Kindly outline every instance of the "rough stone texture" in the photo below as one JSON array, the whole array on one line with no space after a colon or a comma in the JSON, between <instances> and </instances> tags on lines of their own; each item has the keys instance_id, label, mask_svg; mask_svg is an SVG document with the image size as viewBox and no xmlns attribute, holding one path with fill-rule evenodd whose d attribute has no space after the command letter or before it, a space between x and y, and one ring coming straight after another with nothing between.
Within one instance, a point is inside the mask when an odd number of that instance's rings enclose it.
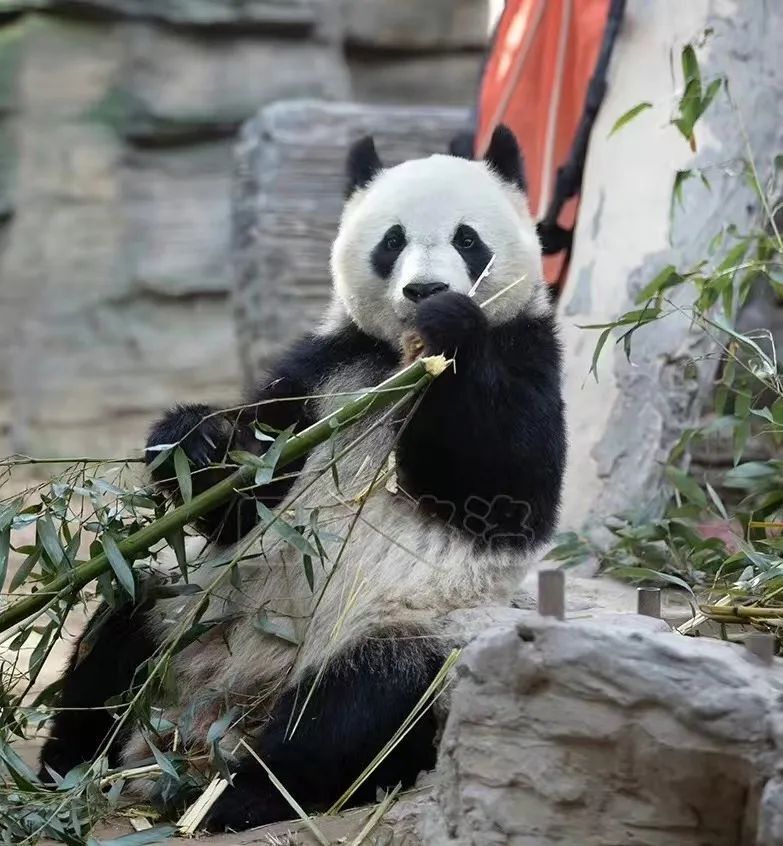
<instances>
[{"instance_id":1,"label":"rough stone texture","mask_svg":"<svg viewBox=\"0 0 783 846\"><path fill-rule=\"evenodd\" d=\"M303 97L349 100L357 83L360 98L383 102L472 104L474 88L466 84L472 65L478 72L479 52L466 52L466 8L486 7L485 0L451 0L417 10L418 18L431 21L434 10L444 17L423 45L415 31L389 50L370 44L351 48L350 65L343 52L348 13L342 0L84 0L21 0L0 6L0 455L15 451L62 455L125 452L141 444L148 421L176 399L231 404L238 391L239 371L229 297L230 152L237 127L268 102ZM301 123L299 145L320 136L315 128ZM330 147L323 165L333 160L341 172L343 151ZM317 187L299 200L306 211L319 197ZM334 232L318 235L324 244Z\"/></svg>"},{"instance_id":2,"label":"rough stone texture","mask_svg":"<svg viewBox=\"0 0 783 846\"><path fill-rule=\"evenodd\" d=\"M440 106L475 106L480 78L480 56L472 52L457 52L444 55L438 53L419 55L406 54L398 55L385 53L378 55L371 51L350 51L347 56L354 99L360 102L416 105L426 102Z\"/></svg>"},{"instance_id":3,"label":"rough stone texture","mask_svg":"<svg viewBox=\"0 0 783 846\"><path fill-rule=\"evenodd\" d=\"M598 333L580 329L580 325L605 323L632 307L636 293L668 263L687 270L707 256L709 242L722 227L733 223L743 232L763 216L756 197L745 178L721 164L747 156L739 117L724 95L719 95L696 127L698 149L695 155L669 121L676 98L670 70L671 55L708 26L714 31L699 54L703 80L710 80L723 73L729 79L764 183L774 155L783 148L783 129L776 113L767 106L783 99L783 68L778 60L783 28L783 4L760 5L728 0L695 0L686 4L629 0L609 75L608 93L594 129L586 169L571 272L560 306L566 350L566 395L569 401L570 452L562 524L575 529L588 520L632 507L660 488L661 463L684 428L697 422L718 358L702 358L714 349L702 334L692 330L686 316L672 317L634 335L631 365L626 362L621 344L607 343L600 358L598 384L587 372ZM697 178L683 186L683 205L670 220L672 189L676 171L706 166L712 188L709 192ZM619 116L641 100L654 105L609 139L610 129ZM696 359L699 368L685 366ZM680 305L689 298L677 295Z\"/></svg>"},{"instance_id":4,"label":"rough stone texture","mask_svg":"<svg viewBox=\"0 0 783 846\"><path fill-rule=\"evenodd\" d=\"M330 0L243 0L239 2L228 2L222 0L119 0L11 0L10 7L14 10L44 9L86 15L156 19L167 23L194 26L218 25L240 27L256 26L271 27L312 27L331 17L333 4Z\"/></svg>"},{"instance_id":5,"label":"rough stone texture","mask_svg":"<svg viewBox=\"0 0 783 846\"><path fill-rule=\"evenodd\" d=\"M127 104L123 130L128 137L139 142L184 139L211 134L232 134L241 122L263 105L281 99L304 97L345 100L350 96L350 83L346 66L338 45L313 43L305 39L270 37L261 40L252 34L200 31L182 32L140 24L129 27L127 70L116 97Z\"/></svg>"},{"instance_id":6,"label":"rough stone texture","mask_svg":"<svg viewBox=\"0 0 783 846\"><path fill-rule=\"evenodd\" d=\"M757 846L779 846L783 841L783 774L779 765L777 774L768 782L764 789L761 801L757 839Z\"/></svg>"},{"instance_id":7,"label":"rough stone texture","mask_svg":"<svg viewBox=\"0 0 783 846\"><path fill-rule=\"evenodd\" d=\"M759 822L759 799L782 751L774 728L783 682L783 661L768 670L740 647L706 639L689 639L652 630L649 620L631 628L602 623L553 622L531 615L517 626L491 630L468 647L463 658L438 761L438 812L423 823L421 840L432 846L479 844L614 846L743 846L781 842L773 839L754 840L756 830L766 832L780 823L777 782L767 788Z\"/></svg>"},{"instance_id":8,"label":"rough stone texture","mask_svg":"<svg viewBox=\"0 0 783 846\"><path fill-rule=\"evenodd\" d=\"M238 147L233 229L236 317L244 379L248 387L254 383L265 365L281 346L323 318L330 291L328 268L329 254L343 201L345 153L351 141L368 132L376 136L380 157L388 163L445 150L452 135L466 126L467 112L457 109L383 107L298 102L270 105L244 127Z\"/></svg>"},{"instance_id":9,"label":"rough stone texture","mask_svg":"<svg viewBox=\"0 0 783 846\"><path fill-rule=\"evenodd\" d=\"M487 1L483 0L403 0L346 0L347 37L349 42L367 44L386 48L431 49L483 47L486 42L488 23Z\"/></svg>"},{"instance_id":10,"label":"rough stone texture","mask_svg":"<svg viewBox=\"0 0 783 846\"><path fill-rule=\"evenodd\" d=\"M105 105L125 69L125 25L28 17L17 23L19 40L16 82L14 215L0 259L3 373L0 394L11 395L4 407L10 421L12 449L43 453L125 450L141 442L150 417L184 391L194 397L230 401L236 382L236 357L227 299L230 141L193 144L182 150L127 150L106 116Z\"/></svg>"}]
</instances>

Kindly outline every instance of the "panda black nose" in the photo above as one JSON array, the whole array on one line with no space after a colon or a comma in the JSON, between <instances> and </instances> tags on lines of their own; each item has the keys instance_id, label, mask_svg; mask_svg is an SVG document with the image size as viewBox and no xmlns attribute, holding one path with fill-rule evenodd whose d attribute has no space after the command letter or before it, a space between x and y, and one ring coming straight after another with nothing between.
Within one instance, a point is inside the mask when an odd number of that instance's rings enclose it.
<instances>
[{"instance_id":1,"label":"panda black nose","mask_svg":"<svg viewBox=\"0 0 783 846\"><path fill-rule=\"evenodd\" d=\"M448 290L448 285L441 282L412 282L403 287L403 293L405 297L415 303L419 302L434 294Z\"/></svg>"}]
</instances>

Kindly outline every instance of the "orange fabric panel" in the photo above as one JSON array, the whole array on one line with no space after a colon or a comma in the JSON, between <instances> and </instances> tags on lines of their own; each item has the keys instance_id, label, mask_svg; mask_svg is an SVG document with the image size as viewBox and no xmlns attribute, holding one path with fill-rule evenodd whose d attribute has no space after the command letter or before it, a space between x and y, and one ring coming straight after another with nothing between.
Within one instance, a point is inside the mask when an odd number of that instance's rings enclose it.
<instances>
[{"instance_id":1,"label":"orange fabric panel","mask_svg":"<svg viewBox=\"0 0 783 846\"><path fill-rule=\"evenodd\" d=\"M485 69L480 96L476 152L482 155L497 124L505 123L516 133L524 154L530 207L539 220L545 212L553 194L557 168L567 160L583 111L588 85L598 58L611 0L508 0L498 27L493 48ZM562 265L562 256L546 259L545 272L550 281L556 281ZM570 226L575 220L577 203L569 202L561 215L561 223Z\"/></svg>"}]
</instances>

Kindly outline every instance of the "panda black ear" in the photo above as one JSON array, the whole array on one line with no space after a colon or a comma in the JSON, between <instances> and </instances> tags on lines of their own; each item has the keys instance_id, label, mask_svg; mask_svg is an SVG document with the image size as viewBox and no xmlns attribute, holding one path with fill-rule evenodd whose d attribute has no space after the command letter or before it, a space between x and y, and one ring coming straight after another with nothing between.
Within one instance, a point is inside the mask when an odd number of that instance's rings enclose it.
<instances>
[{"instance_id":1,"label":"panda black ear","mask_svg":"<svg viewBox=\"0 0 783 846\"><path fill-rule=\"evenodd\" d=\"M521 190L526 190L526 185L522 155L518 143L512 131L506 126L502 124L497 126L493 133L490 143L484 157L485 162L504 180L515 185Z\"/></svg>"},{"instance_id":2,"label":"panda black ear","mask_svg":"<svg viewBox=\"0 0 783 846\"><path fill-rule=\"evenodd\" d=\"M453 156L470 160L474 160L475 137L473 133L468 131L463 131L454 136L450 142L448 150L449 154Z\"/></svg>"},{"instance_id":3,"label":"panda black ear","mask_svg":"<svg viewBox=\"0 0 783 846\"><path fill-rule=\"evenodd\" d=\"M347 180L345 192L346 199L352 195L355 191L365 186L384 168L376 150L374 140L371 136L366 136L353 143L349 150L347 160Z\"/></svg>"}]
</instances>

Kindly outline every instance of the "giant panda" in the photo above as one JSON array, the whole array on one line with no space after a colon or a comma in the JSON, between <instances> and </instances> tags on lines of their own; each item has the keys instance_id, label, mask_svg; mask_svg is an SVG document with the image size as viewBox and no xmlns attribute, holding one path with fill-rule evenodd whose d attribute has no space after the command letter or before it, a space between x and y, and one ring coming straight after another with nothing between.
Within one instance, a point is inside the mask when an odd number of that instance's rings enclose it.
<instances>
[{"instance_id":1,"label":"giant panda","mask_svg":"<svg viewBox=\"0 0 783 846\"><path fill-rule=\"evenodd\" d=\"M151 428L147 456L152 461L161 445L181 444L191 463L194 494L225 476L233 449L263 453L270 441L257 439L258 428L299 431L340 405L347 396L398 371L407 356L443 354L453 362L411 405L374 415L323 445L254 494L245 491L197 523L210 545L190 582L211 586L233 554L242 555L242 565L214 589L202 620L214 623L171 658L177 693L163 710L168 727L153 736L157 748L176 747L195 756L208 754L210 728L224 722L220 749L233 780L210 810L206 828L239 830L291 817L291 810L258 761L259 757L308 812L329 808L399 728L436 676L458 635L448 627L454 610L510 601L534 552L549 538L556 521L566 452L560 351L552 308L543 282L540 246L526 201L521 154L512 132L499 126L482 161L444 154L383 167L371 137L355 142L348 155L347 197L331 254L333 299L321 325L287 349L247 405L225 413L203 405L178 405ZM93 757L113 723L103 704L139 684L136 669L165 644L204 595L144 600L121 609L100 609L76 649L62 681L61 706L41 755L44 779ZM410 784L435 762L436 717L428 709L352 798L373 801L378 788ZM270 529L249 545L259 519L259 502L297 525L323 525L323 560L305 563L301 551ZM149 730L121 731L109 753L111 764L129 766L151 758ZM169 462L151 471L158 486L176 499L178 488ZM140 788L146 799L160 799L160 784ZM335 467L331 460L353 444Z\"/></svg>"}]
</instances>

